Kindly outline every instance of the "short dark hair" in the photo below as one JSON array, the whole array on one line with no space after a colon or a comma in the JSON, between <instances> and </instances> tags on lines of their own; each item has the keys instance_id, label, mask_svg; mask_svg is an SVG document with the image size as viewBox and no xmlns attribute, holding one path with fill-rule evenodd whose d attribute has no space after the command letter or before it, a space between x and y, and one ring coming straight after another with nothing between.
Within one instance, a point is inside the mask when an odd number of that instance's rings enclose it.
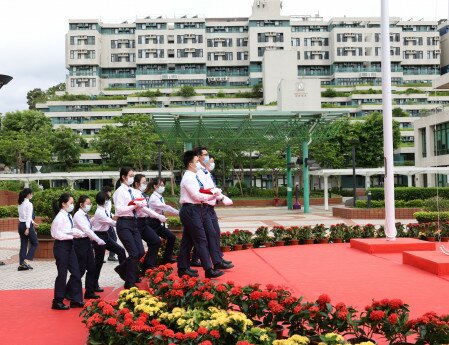
<instances>
[{"instance_id":1,"label":"short dark hair","mask_svg":"<svg viewBox=\"0 0 449 345\"><path fill-rule=\"evenodd\" d=\"M119 179L122 183L123 181L122 177L125 176L125 177L127 176L129 172L133 170L131 167L125 166L120 169L120 174Z\"/></svg>"},{"instance_id":2,"label":"short dark hair","mask_svg":"<svg viewBox=\"0 0 449 345\"><path fill-rule=\"evenodd\" d=\"M110 186L103 186L101 191L107 193L113 192L111 191L114 189Z\"/></svg>"},{"instance_id":3,"label":"short dark hair","mask_svg":"<svg viewBox=\"0 0 449 345\"><path fill-rule=\"evenodd\" d=\"M192 151L194 150L190 150L185 152L184 151L183 158L183 163L185 168L188 169L189 164L193 161L194 157L197 156L196 152Z\"/></svg>"},{"instance_id":4,"label":"short dark hair","mask_svg":"<svg viewBox=\"0 0 449 345\"><path fill-rule=\"evenodd\" d=\"M21 205L24 201L27 196L31 194L32 194L32 190L29 188L24 188L19 194L18 200L18 204Z\"/></svg>"},{"instance_id":5,"label":"short dark hair","mask_svg":"<svg viewBox=\"0 0 449 345\"><path fill-rule=\"evenodd\" d=\"M195 148L193 149L195 150L193 150L197 156L201 156L202 155L202 151L205 150L207 151L207 148L203 146L199 146Z\"/></svg>"},{"instance_id":6,"label":"short dark hair","mask_svg":"<svg viewBox=\"0 0 449 345\"><path fill-rule=\"evenodd\" d=\"M209 159L215 159L215 156L211 154L209 154Z\"/></svg>"},{"instance_id":7,"label":"short dark hair","mask_svg":"<svg viewBox=\"0 0 449 345\"><path fill-rule=\"evenodd\" d=\"M80 209L80 205L90 199L89 196L85 195L81 195L78 199L78 200L75 206L74 213L75 213Z\"/></svg>"},{"instance_id":8,"label":"short dark hair","mask_svg":"<svg viewBox=\"0 0 449 345\"><path fill-rule=\"evenodd\" d=\"M103 206L106 202L106 200L109 200L109 197L107 193L103 191L102 191L98 193L97 194L95 198L95 202L96 200L97 205Z\"/></svg>"},{"instance_id":9,"label":"short dark hair","mask_svg":"<svg viewBox=\"0 0 449 345\"><path fill-rule=\"evenodd\" d=\"M134 181L132 186L134 187L137 185L135 184L141 183L139 182L143 179L141 178L145 178L145 175L141 174L136 174L134 178Z\"/></svg>"},{"instance_id":10,"label":"short dark hair","mask_svg":"<svg viewBox=\"0 0 449 345\"><path fill-rule=\"evenodd\" d=\"M152 179L151 178L150 186L153 187L157 185L161 182L165 184L165 180L166 179L157 177Z\"/></svg>"}]
</instances>

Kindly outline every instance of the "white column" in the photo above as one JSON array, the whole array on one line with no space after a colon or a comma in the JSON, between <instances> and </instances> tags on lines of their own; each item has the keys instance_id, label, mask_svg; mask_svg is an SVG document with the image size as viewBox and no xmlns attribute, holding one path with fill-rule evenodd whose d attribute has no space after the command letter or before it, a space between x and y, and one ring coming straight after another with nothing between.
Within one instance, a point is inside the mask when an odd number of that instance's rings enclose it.
<instances>
[{"instance_id":1,"label":"white column","mask_svg":"<svg viewBox=\"0 0 449 345\"><path fill-rule=\"evenodd\" d=\"M367 192L368 190L371 186L371 184L370 179L371 175L366 175L365 178L365 188Z\"/></svg>"},{"instance_id":2,"label":"white column","mask_svg":"<svg viewBox=\"0 0 449 345\"><path fill-rule=\"evenodd\" d=\"M382 45L382 84L383 106L383 121L384 143L385 183L384 181L385 199L385 231L387 240L395 240L397 233L395 226L395 213L394 190L393 138L392 119L392 102L391 79L390 35L389 0L381 0L381 23Z\"/></svg>"},{"instance_id":3,"label":"white column","mask_svg":"<svg viewBox=\"0 0 449 345\"><path fill-rule=\"evenodd\" d=\"M408 181L408 187L412 187L413 183L413 175L407 175Z\"/></svg>"},{"instance_id":4,"label":"white column","mask_svg":"<svg viewBox=\"0 0 449 345\"><path fill-rule=\"evenodd\" d=\"M329 201L328 184L328 178L330 178L326 175L324 175L324 207L327 212L329 209Z\"/></svg>"}]
</instances>

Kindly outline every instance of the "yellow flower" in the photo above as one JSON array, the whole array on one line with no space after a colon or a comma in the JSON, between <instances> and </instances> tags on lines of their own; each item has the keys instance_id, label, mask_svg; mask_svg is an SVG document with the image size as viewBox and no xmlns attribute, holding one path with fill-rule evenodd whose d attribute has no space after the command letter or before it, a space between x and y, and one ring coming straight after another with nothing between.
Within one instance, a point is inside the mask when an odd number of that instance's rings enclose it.
<instances>
[{"instance_id":1,"label":"yellow flower","mask_svg":"<svg viewBox=\"0 0 449 345\"><path fill-rule=\"evenodd\" d=\"M235 330L231 327L227 327L225 331L228 333L232 334L234 331Z\"/></svg>"},{"instance_id":2,"label":"yellow flower","mask_svg":"<svg viewBox=\"0 0 449 345\"><path fill-rule=\"evenodd\" d=\"M269 338L267 334L263 334L265 335L260 336L260 340L263 341L269 340Z\"/></svg>"}]
</instances>

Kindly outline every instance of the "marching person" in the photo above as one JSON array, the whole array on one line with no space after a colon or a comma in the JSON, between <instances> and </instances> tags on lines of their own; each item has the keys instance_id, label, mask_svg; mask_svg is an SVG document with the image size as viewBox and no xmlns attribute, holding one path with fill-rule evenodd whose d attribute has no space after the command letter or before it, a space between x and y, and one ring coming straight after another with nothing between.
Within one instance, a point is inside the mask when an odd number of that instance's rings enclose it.
<instances>
[{"instance_id":1,"label":"marching person","mask_svg":"<svg viewBox=\"0 0 449 345\"><path fill-rule=\"evenodd\" d=\"M113 196L116 214L118 218L116 225L117 235L128 253L128 257L125 259L124 263L116 267L115 270L125 282L125 290L135 286L138 281L137 270L139 260L144 254L144 249L141 236L137 228L137 210L144 205L139 202L134 202L135 196L131 187L134 181L134 172L132 168L128 167L122 167L120 171L120 185L116 190Z\"/></svg>"},{"instance_id":2,"label":"marching person","mask_svg":"<svg viewBox=\"0 0 449 345\"><path fill-rule=\"evenodd\" d=\"M218 198L207 202L205 206L207 217L205 217L205 229L212 261L215 269L229 269L234 267L231 261L224 260L220 247L220 236L221 232L218 221L218 217L215 211L215 206L217 202L223 200L225 196L221 195ZM199 168L197 172L197 177L201 187L205 189L216 188L215 183L209 170L208 171L210 157L206 148L204 147L198 147L195 151L198 156Z\"/></svg>"},{"instance_id":3,"label":"marching person","mask_svg":"<svg viewBox=\"0 0 449 345\"><path fill-rule=\"evenodd\" d=\"M30 201L32 198L32 190L29 188L25 188L19 193L18 204L19 224L18 228L21 244L19 254L19 262L18 271L33 269L29 264L27 260L32 261L38 245L37 235L35 229L39 226L34 221L33 205Z\"/></svg>"},{"instance_id":4,"label":"marching person","mask_svg":"<svg viewBox=\"0 0 449 345\"><path fill-rule=\"evenodd\" d=\"M138 173L135 177L133 186L136 197L145 199L145 204L146 206L140 208L137 212L137 226L142 238L147 244L147 250L142 267L142 274L148 269L155 268L157 264L157 257L159 249L161 245L161 240L155 230L151 227L147 221L149 217L155 218L162 222L166 221L165 216L159 214L148 207L148 203L146 201L147 196L143 193L147 188L146 176Z\"/></svg>"},{"instance_id":5,"label":"marching person","mask_svg":"<svg viewBox=\"0 0 449 345\"><path fill-rule=\"evenodd\" d=\"M148 200L148 204L151 209L163 216L165 211L173 214L178 215L179 211L165 203L163 196L165 189L165 182L163 179L155 178L151 180L151 182L145 192L148 196L152 189L153 191ZM155 230L158 236L166 240L166 245L162 260L162 264L174 263L177 261L172 257L176 239L176 237L170 230L166 228L165 223L156 218L148 218L148 223L151 228Z\"/></svg>"},{"instance_id":6,"label":"marching person","mask_svg":"<svg viewBox=\"0 0 449 345\"><path fill-rule=\"evenodd\" d=\"M101 297L95 294L96 282L95 276L96 270L94 254L91 241L95 241L98 245L103 246L107 244L92 231L92 224L88 214L90 211L92 206L91 201L87 195L81 195L78 200L75 207L75 213L73 219L75 228L81 230L83 234L78 238L74 239L74 247L77 256L81 280L86 272L85 285L85 290L84 299L97 299Z\"/></svg>"},{"instance_id":7,"label":"marching person","mask_svg":"<svg viewBox=\"0 0 449 345\"><path fill-rule=\"evenodd\" d=\"M197 171L198 155L193 151L186 151L183 156L184 167L187 169L182 178L180 189L180 204L182 205L180 211L180 218L183 225L183 232L178 259L178 276L188 275L193 277L198 276L197 271L190 269L190 254L193 246L197 250L206 278L215 278L223 275L223 272L212 268L206 235L204 218L207 217L206 210L204 203L208 201L215 200L217 196L200 193L200 185L196 175Z\"/></svg>"},{"instance_id":8,"label":"marching person","mask_svg":"<svg viewBox=\"0 0 449 345\"><path fill-rule=\"evenodd\" d=\"M58 274L55 280L54 293L54 298L52 304L52 309L61 310L66 310L70 308L62 302L65 298L70 300L70 307L75 308L81 308L84 306L82 290L82 285L77 258L74 248L73 239L77 237L82 236L82 232L74 227L73 221L70 214L74 208L74 201L72 196L67 193L63 193L53 205L53 209L56 214L51 226L51 236L55 239L53 250ZM70 278L67 283L67 273L70 272Z\"/></svg>"},{"instance_id":9,"label":"marching person","mask_svg":"<svg viewBox=\"0 0 449 345\"><path fill-rule=\"evenodd\" d=\"M104 186L101 191L108 195L108 197L104 206L105 209L111 218L115 217L114 216L112 212L112 204L111 200L112 196L112 187L108 186ZM108 232L109 236L111 240L117 242L118 238L114 227L110 226ZM118 261L117 256L116 258L116 253L109 251L108 259L106 260L111 261Z\"/></svg>"},{"instance_id":10,"label":"marching person","mask_svg":"<svg viewBox=\"0 0 449 345\"><path fill-rule=\"evenodd\" d=\"M104 261L105 251L108 250L111 256L117 254L119 263L121 266L125 262L126 256L125 250L110 236L111 230L115 233L114 227L116 226L116 222L112 218L106 206L110 196L104 192L99 192L96 196L97 209L92 220L92 229L98 237L102 239L107 244L103 245L98 245L95 241L93 245L95 256L95 292L101 292L105 291L99 286L99 278ZM122 266L119 270L123 270Z\"/></svg>"}]
</instances>

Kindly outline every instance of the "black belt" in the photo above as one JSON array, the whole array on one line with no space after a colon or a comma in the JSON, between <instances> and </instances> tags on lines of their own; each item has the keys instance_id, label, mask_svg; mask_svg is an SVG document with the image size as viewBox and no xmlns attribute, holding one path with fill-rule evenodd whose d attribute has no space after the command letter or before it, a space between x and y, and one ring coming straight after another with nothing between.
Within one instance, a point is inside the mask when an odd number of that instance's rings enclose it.
<instances>
[{"instance_id":1,"label":"black belt","mask_svg":"<svg viewBox=\"0 0 449 345\"><path fill-rule=\"evenodd\" d=\"M127 220L136 220L136 218L134 217L118 217L118 220L122 219Z\"/></svg>"},{"instance_id":2,"label":"black belt","mask_svg":"<svg viewBox=\"0 0 449 345\"><path fill-rule=\"evenodd\" d=\"M206 205L208 204L199 203L201 204L184 203L181 205L186 206L198 207L202 207Z\"/></svg>"}]
</instances>

